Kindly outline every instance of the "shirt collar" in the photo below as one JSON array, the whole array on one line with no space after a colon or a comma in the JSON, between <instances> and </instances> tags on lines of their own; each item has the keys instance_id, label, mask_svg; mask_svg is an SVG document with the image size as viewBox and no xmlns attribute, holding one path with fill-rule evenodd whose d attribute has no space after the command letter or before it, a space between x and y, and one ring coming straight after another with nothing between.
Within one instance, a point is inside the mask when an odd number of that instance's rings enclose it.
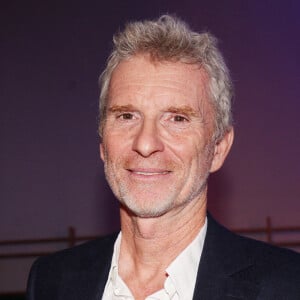
<instances>
[{"instance_id":1,"label":"shirt collar","mask_svg":"<svg viewBox=\"0 0 300 300\"><path fill-rule=\"evenodd\" d=\"M122 279L118 274L118 264L120 248L122 233L120 232L115 242L114 247L113 255L111 263L111 266L108 279L104 293L105 294L104 299L119 299L119 297L127 298L127 297L132 299L133 298L131 293L129 289Z\"/></svg>"},{"instance_id":2,"label":"shirt collar","mask_svg":"<svg viewBox=\"0 0 300 300\"><path fill-rule=\"evenodd\" d=\"M166 270L167 274L168 274L173 286L176 288L176 291L179 295L179 299L192 299L196 281L198 269L199 264L202 252L207 229L207 217L203 226L198 234L194 240L181 252L169 266ZM168 283L166 280L165 288L168 288ZM171 287L171 293L173 288Z\"/></svg>"}]
</instances>

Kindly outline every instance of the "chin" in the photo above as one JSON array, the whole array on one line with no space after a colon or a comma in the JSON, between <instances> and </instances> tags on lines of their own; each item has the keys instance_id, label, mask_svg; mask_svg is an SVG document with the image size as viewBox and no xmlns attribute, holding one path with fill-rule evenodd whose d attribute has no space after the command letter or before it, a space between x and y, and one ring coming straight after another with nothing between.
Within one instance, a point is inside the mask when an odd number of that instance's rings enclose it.
<instances>
[{"instance_id":1,"label":"chin","mask_svg":"<svg viewBox=\"0 0 300 300\"><path fill-rule=\"evenodd\" d=\"M162 202L157 202L161 205L156 204L152 202L151 205L142 205L134 201L130 201L122 199L121 202L120 200L122 206L126 211L129 215L138 217L143 218L156 218L161 216L172 210L173 206L173 203L166 203L162 206Z\"/></svg>"}]
</instances>

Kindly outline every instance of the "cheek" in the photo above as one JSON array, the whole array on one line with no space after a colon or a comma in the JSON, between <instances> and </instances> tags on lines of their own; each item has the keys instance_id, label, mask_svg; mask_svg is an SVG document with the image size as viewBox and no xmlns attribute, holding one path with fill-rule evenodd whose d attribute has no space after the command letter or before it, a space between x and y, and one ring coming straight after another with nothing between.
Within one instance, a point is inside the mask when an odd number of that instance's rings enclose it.
<instances>
[{"instance_id":1,"label":"cheek","mask_svg":"<svg viewBox=\"0 0 300 300\"><path fill-rule=\"evenodd\" d=\"M202 156L204 151L204 145L200 138L197 136L180 135L175 139L165 141L165 143L170 150L177 156L181 158L182 161L193 161L198 159L198 157Z\"/></svg>"},{"instance_id":2,"label":"cheek","mask_svg":"<svg viewBox=\"0 0 300 300\"><path fill-rule=\"evenodd\" d=\"M196 143L189 144L189 147L183 154L185 158L186 162L186 164L189 164L191 169L191 173L197 174L200 176L204 175L203 173L208 173L212 162L212 160L211 147L207 144L202 144L200 141L199 144L194 144Z\"/></svg>"},{"instance_id":3,"label":"cheek","mask_svg":"<svg viewBox=\"0 0 300 300\"><path fill-rule=\"evenodd\" d=\"M128 142L124 136L118 135L111 135L109 134L103 138L103 142L100 146L100 154L103 161L110 164L114 164L119 162L122 156L123 158L128 152L129 147Z\"/></svg>"}]
</instances>

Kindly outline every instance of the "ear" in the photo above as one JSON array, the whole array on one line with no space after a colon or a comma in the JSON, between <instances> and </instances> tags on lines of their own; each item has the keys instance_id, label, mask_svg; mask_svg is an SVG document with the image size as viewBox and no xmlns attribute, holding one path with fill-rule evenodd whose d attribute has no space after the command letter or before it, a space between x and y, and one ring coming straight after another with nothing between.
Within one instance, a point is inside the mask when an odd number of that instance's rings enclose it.
<instances>
[{"instance_id":1,"label":"ear","mask_svg":"<svg viewBox=\"0 0 300 300\"><path fill-rule=\"evenodd\" d=\"M232 127L231 128L215 145L214 152L214 154L210 170L211 174L212 173L220 169L224 162L231 148L234 138L234 131Z\"/></svg>"},{"instance_id":2,"label":"ear","mask_svg":"<svg viewBox=\"0 0 300 300\"><path fill-rule=\"evenodd\" d=\"M101 159L104 163L104 148L103 143L100 143L99 146L99 150Z\"/></svg>"}]
</instances>

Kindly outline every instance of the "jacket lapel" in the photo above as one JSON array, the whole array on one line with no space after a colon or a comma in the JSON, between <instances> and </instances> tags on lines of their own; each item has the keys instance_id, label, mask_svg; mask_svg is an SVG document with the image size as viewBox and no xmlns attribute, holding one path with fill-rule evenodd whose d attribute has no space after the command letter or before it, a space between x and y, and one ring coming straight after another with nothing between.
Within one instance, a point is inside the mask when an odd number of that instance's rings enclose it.
<instances>
[{"instance_id":1,"label":"jacket lapel","mask_svg":"<svg viewBox=\"0 0 300 300\"><path fill-rule=\"evenodd\" d=\"M207 300L228 299L244 299L251 300L256 299L260 287L254 282L247 279L247 270L250 269L253 264L250 257L244 254L243 243L239 242L239 237L233 234L214 221L210 215L208 215L208 227L202 254L199 266L194 294L193 300L198 300L203 299Z\"/></svg>"},{"instance_id":2,"label":"jacket lapel","mask_svg":"<svg viewBox=\"0 0 300 300\"><path fill-rule=\"evenodd\" d=\"M107 280L110 268L113 251L113 248L115 237L108 239L105 243L97 244L93 247L91 247L91 251L88 253L87 257L81 258L77 266L68 268L68 271L64 273L60 285L60 296L59 300L101 300Z\"/></svg>"}]
</instances>

